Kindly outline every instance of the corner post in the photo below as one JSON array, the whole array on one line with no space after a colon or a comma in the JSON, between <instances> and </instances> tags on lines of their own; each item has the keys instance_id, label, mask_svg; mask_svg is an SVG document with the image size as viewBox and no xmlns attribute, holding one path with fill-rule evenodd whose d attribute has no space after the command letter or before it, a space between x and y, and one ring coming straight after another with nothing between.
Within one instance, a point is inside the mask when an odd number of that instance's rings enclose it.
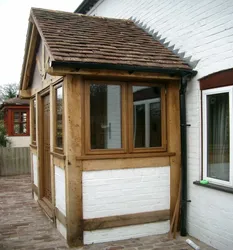
<instances>
[{"instance_id":1,"label":"corner post","mask_svg":"<svg viewBox=\"0 0 233 250\"><path fill-rule=\"evenodd\" d=\"M71 75L67 75L64 79L64 114L65 112L64 121L65 130L64 139L64 150L66 158L65 160L66 190L66 206L67 228L67 241L70 246L81 246L83 243L83 231L82 222L83 214L82 207L83 209L82 200L82 162L76 158L81 156L82 137L82 133L81 129L82 125L81 116L81 108L82 85L80 77L72 77Z\"/></svg>"}]
</instances>

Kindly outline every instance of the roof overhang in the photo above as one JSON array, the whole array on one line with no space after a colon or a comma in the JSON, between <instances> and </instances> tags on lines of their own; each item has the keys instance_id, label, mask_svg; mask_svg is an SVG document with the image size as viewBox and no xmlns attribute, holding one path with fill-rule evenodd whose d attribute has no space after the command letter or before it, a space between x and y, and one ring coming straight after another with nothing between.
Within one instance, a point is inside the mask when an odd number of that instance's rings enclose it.
<instances>
[{"instance_id":1,"label":"roof overhang","mask_svg":"<svg viewBox=\"0 0 233 250\"><path fill-rule=\"evenodd\" d=\"M103 63L77 62L52 61L51 60L50 65L50 67L46 70L50 74L59 73L59 69L61 72L65 70L69 70L71 75L72 74L78 74L80 70L80 69L101 70L105 70L124 71L129 73L127 74L132 74L135 72L148 73L154 73L165 74L171 76L177 76L181 77L184 76L188 76L192 77L196 75L198 71L177 68L177 69L172 68L172 69L167 68L153 67L146 67L134 65L111 64L109 63L103 64Z\"/></svg>"}]
</instances>

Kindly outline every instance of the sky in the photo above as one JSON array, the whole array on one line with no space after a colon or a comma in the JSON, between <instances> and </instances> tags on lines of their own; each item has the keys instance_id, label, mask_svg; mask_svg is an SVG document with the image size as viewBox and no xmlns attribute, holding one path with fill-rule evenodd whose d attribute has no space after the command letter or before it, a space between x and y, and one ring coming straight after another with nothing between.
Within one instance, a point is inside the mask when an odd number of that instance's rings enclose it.
<instances>
[{"instance_id":1,"label":"sky","mask_svg":"<svg viewBox=\"0 0 233 250\"><path fill-rule=\"evenodd\" d=\"M48 9L69 11L72 12L78 7L82 0L61 0L63 1L55 0L0 0L0 76L0 85L14 83L19 83L20 79L21 69L23 60L27 29L30 10L31 7L36 7Z\"/></svg>"}]
</instances>

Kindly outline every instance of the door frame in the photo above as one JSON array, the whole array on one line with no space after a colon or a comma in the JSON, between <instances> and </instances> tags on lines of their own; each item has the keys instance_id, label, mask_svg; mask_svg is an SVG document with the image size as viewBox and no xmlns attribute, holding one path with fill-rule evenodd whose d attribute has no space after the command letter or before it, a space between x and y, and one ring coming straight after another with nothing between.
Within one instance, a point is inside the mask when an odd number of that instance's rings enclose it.
<instances>
[{"instance_id":1,"label":"door frame","mask_svg":"<svg viewBox=\"0 0 233 250\"><path fill-rule=\"evenodd\" d=\"M43 166L44 155L43 146L43 119L38 119L38 156L39 176L39 198L38 202L39 204L47 215L53 220L55 216L54 211L55 211L54 202L55 197L54 194L54 190L53 185L54 187L53 179L54 179L52 175L54 174L52 161L51 160L51 155L50 153L50 157L51 181L51 192L52 200L51 202L47 199L44 196L44 184L43 175L44 171ZM39 92L38 99L38 112L39 118L42 118L44 114L42 113L44 112L43 107L43 98L48 95L49 95L50 103L50 150L49 150L51 153L51 130L52 128L51 123L52 111L51 113L52 108L51 97L52 94L50 90L50 87L48 87Z\"/></svg>"}]
</instances>

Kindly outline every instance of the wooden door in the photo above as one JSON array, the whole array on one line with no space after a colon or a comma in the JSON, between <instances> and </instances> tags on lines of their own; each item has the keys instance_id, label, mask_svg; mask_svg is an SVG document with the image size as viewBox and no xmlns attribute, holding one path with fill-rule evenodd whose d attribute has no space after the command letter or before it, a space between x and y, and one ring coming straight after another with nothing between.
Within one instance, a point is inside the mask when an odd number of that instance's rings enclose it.
<instances>
[{"instance_id":1,"label":"wooden door","mask_svg":"<svg viewBox=\"0 0 233 250\"><path fill-rule=\"evenodd\" d=\"M50 98L49 94L44 96L43 97L42 102L42 106L43 122L42 120L43 128L42 132L43 138L42 142L43 154L43 158L42 162L43 166L43 196L47 201L52 202L51 185L51 174L50 155Z\"/></svg>"}]
</instances>

